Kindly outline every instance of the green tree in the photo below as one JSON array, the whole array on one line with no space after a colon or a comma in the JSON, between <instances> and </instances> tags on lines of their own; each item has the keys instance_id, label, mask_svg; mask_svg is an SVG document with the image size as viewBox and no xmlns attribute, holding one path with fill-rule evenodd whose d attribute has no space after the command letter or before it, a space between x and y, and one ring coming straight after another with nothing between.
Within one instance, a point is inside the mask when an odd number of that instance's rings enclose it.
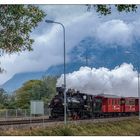
<instances>
[{"instance_id":1,"label":"green tree","mask_svg":"<svg viewBox=\"0 0 140 140\"><path fill-rule=\"evenodd\" d=\"M122 4L108 5L104 4L104 5L97 4L99 5L95 4L95 5L90 4L85 5L87 6L87 10L89 11L93 9L95 9L96 12L102 15L106 15L111 14L112 10L113 7L115 9L119 12L127 12L125 13L132 12L136 12L137 6L138 5L132 4Z\"/></svg>"},{"instance_id":2,"label":"green tree","mask_svg":"<svg viewBox=\"0 0 140 140\"><path fill-rule=\"evenodd\" d=\"M47 103L45 104L49 103L52 98L56 93L56 86L57 78L59 77L53 76L46 76L48 77L44 77L42 78L43 84L45 86L42 86L47 88L47 91L46 96L43 97L43 100Z\"/></svg>"},{"instance_id":3,"label":"green tree","mask_svg":"<svg viewBox=\"0 0 140 140\"><path fill-rule=\"evenodd\" d=\"M56 84L56 79L57 81L56 77L52 77L48 76L50 77L45 77L41 80L32 80L28 81L25 83L24 83L22 87L16 91L16 97L15 95L17 108L28 109L30 105L30 101L33 100L43 100L45 103L46 104L49 102L56 92L55 88Z\"/></svg>"},{"instance_id":4,"label":"green tree","mask_svg":"<svg viewBox=\"0 0 140 140\"><path fill-rule=\"evenodd\" d=\"M32 47L31 47L34 41L30 36L32 29L36 28L39 22L45 17L45 13L36 6L30 5L0 5L0 56L4 54L4 53L8 53L9 54L18 52L18 53L26 50L31 51L32 49ZM4 72L5 71L3 67L2 69L0 66L0 73Z\"/></svg>"},{"instance_id":5,"label":"green tree","mask_svg":"<svg viewBox=\"0 0 140 140\"><path fill-rule=\"evenodd\" d=\"M19 52L27 50L32 50L32 48L31 46L33 42L33 39L30 38L30 34L33 28L35 28L38 24L42 20L45 15L44 12L37 7L32 5L0 5L0 52L3 53L12 53Z\"/></svg>"},{"instance_id":6,"label":"green tree","mask_svg":"<svg viewBox=\"0 0 140 140\"><path fill-rule=\"evenodd\" d=\"M0 88L0 109L7 108L8 104L8 96L6 92L3 88Z\"/></svg>"},{"instance_id":7,"label":"green tree","mask_svg":"<svg viewBox=\"0 0 140 140\"><path fill-rule=\"evenodd\" d=\"M34 99L34 97L32 97L33 93L33 89L32 89L35 84L38 85L40 82L40 80L29 80L31 81L26 81L28 82L24 83L22 87L16 91L16 103L18 108L28 109L30 104L30 100Z\"/></svg>"},{"instance_id":8,"label":"green tree","mask_svg":"<svg viewBox=\"0 0 140 140\"><path fill-rule=\"evenodd\" d=\"M17 108L15 94L14 93L10 95L8 95L8 97L7 106L4 108L11 109L16 109Z\"/></svg>"}]
</instances>

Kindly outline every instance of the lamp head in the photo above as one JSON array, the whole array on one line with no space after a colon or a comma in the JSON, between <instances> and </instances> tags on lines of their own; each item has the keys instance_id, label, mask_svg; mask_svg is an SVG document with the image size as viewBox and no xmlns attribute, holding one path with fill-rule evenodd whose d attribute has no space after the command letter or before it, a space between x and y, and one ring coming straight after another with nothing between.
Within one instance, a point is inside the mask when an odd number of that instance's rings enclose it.
<instances>
[{"instance_id":1,"label":"lamp head","mask_svg":"<svg viewBox=\"0 0 140 140\"><path fill-rule=\"evenodd\" d=\"M54 21L52 20L45 20L45 22L50 23L54 23Z\"/></svg>"}]
</instances>

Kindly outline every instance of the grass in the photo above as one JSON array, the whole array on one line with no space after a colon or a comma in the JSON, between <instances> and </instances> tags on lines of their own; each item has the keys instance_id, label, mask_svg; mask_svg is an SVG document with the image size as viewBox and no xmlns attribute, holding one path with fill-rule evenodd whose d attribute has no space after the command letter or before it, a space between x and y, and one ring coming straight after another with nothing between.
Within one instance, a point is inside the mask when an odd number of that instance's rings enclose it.
<instances>
[{"instance_id":1,"label":"grass","mask_svg":"<svg viewBox=\"0 0 140 140\"><path fill-rule=\"evenodd\" d=\"M136 119L128 119L130 120L125 120L113 122L95 123L89 123L73 124L69 124L66 126L62 125L54 126L43 128L35 128L31 130L14 130L4 131L0 131L0 135L5 136L31 136L29 135L34 136L111 136L140 136L140 120Z\"/></svg>"}]
</instances>

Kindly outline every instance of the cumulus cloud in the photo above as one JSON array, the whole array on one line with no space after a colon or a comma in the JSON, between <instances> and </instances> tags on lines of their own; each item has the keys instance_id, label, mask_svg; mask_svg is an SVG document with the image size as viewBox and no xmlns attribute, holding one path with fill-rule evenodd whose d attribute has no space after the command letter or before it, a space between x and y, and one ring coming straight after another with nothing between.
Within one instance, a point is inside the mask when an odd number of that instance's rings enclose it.
<instances>
[{"instance_id":1,"label":"cumulus cloud","mask_svg":"<svg viewBox=\"0 0 140 140\"><path fill-rule=\"evenodd\" d=\"M117 20L113 19L115 20L111 20L100 24L96 31L97 35L98 36L96 36L99 41L106 44L111 45L115 44L123 46L131 46L133 42L133 27L130 25L121 20Z\"/></svg>"},{"instance_id":2,"label":"cumulus cloud","mask_svg":"<svg viewBox=\"0 0 140 140\"><path fill-rule=\"evenodd\" d=\"M111 70L110 70L106 68L102 67L98 69L95 68L83 67L80 68L79 71L75 71L72 73L67 74L66 77L67 89L70 88L72 88L80 91L86 93L95 95L98 94L102 93L114 95L125 96L130 96L137 97L137 74L136 70L135 72L132 65L125 63ZM61 75L61 76L57 81L57 86L62 86L63 82L63 75Z\"/></svg>"}]
</instances>

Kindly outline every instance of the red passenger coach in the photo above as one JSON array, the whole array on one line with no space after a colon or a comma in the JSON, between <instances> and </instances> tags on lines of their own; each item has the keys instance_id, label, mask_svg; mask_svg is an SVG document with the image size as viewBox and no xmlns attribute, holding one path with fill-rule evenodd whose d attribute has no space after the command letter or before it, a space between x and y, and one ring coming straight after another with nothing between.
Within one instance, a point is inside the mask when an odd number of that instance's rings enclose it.
<instances>
[{"instance_id":1,"label":"red passenger coach","mask_svg":"<svg viewBox=\"0 0 140 140\"><path fill-rule=\"evenodd\" d=\"M113 95L102 94L95 97L98 98L102 98L102 113L106 114L107 115L115 115L119 113L120 111L121 113L121 98L117 96Z\"/></svg>"},{"instance_id":2,"label":"red passenger coach","mask_svg":"<svg viewBox=\"0 0 140 140\"><path fill-rule=\"evenodd\" d=\"M121 112L124 114L130 115L131 114L136 114L136 110L138 110L138 104L136 100L136 98L132 97L124 97L126 98L121 98Z\"/></svg>"}]
</instances>

